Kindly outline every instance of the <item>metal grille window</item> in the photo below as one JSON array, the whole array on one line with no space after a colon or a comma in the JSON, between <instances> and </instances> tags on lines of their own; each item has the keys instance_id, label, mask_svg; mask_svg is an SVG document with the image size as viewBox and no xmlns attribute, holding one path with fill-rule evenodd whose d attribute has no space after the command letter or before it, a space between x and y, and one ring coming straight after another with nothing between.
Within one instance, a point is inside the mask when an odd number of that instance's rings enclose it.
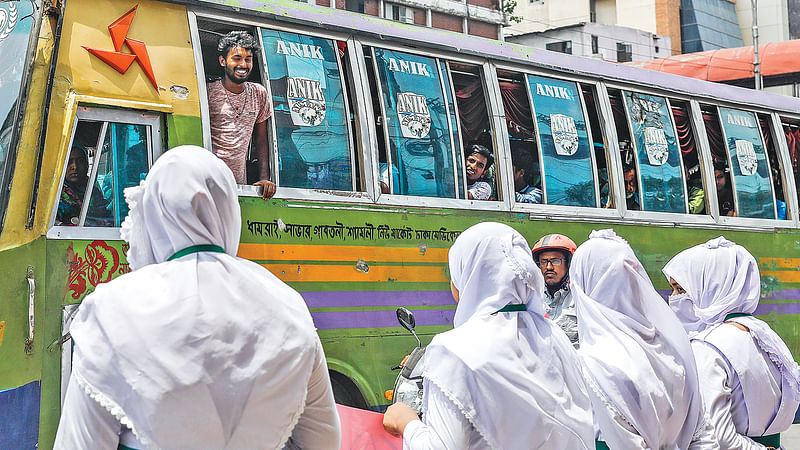
<instances>
[{"instance_id":1,"label":"metal grille window","mask_svg":"<svg viewBox=\"0 0 800 450\"><path fill-rule=\"evenodd\" d=\"M599 53L599 45L598 36L594 35L591 35L591 50L592 54L596 54Z\"/></svg>"},{"instance_id":2,"label":"metal grille window","mask_svg":"<svg viewBox=\"0 0 800 450\"><path fill-rule=\"evenodd\" d=\"M632 45L627 43L617 43L617 62L632 62Z\"/></svg>"}]
</instances>

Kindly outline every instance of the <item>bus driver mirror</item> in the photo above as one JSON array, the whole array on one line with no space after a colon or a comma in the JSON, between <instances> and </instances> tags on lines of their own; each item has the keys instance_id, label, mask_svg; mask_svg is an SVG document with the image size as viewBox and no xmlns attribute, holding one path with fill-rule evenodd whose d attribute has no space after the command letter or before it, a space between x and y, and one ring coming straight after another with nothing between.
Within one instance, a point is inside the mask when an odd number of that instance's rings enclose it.
<instances>
[{"instance_id":1,"label":"bus driver mirror","mask_svg":"<svg viewBox=\"0 0 800 450\"><path fill-rule=\"evenodd\" d=\"M415 326L415 319L412 312L404 307L399 307L396 311L398 321L404 328L413 333Z\"/></svg>"}]
</instances>

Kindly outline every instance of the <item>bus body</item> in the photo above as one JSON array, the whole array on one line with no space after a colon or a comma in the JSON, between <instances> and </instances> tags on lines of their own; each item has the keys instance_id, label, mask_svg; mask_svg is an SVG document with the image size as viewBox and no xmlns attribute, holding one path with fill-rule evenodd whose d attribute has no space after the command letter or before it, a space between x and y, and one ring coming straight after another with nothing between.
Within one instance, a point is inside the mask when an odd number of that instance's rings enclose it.
<instances>
[{"instance_id":1,"label":"bus body","mask_svg":"<svg viewBox=\"0 0 800 450\"><path fill-rule=\"evenodd\" d=\"M797 328L800 309L800 243L797 190L800 100L587 59L294 2L109 0L66 0L54 7L22 2L0 2L0 8L15 24L0 33L0 53L16 69L0 89L14 103L4 104L0 168L0 266L6 278L0 286L0 447L52 446L70 366L72 344L66 331L77 306L97 285L129 271L118 228L127 211L121 190L142 180L155 159L169 148L190 143L211 148L206 82L220 74L215 40L230 30L247 30L261 42L251 80L266 86L276 112L269 122L272 175L279 187L275 198L264 202L251 186L239 186L242 217L240 256L258 262L304 295L324 345L337 402L380 410L395 375L390 371L412 342L394 320L398 305L413 309L424 342L451 326L455 305L450 295L446 252L459 233L479 221L501 221L519 230L532 244L543 234L558 232L582 243L592 229L611 228L630 242L658 289L668 289L660 269L678 251L723 234L755 254L762 270L762 301L756 313L783 337L795 356L800 350ZM73 146L86 150L91 165L80 216L72 223L58 222L67 161ZM495 153L491 201L467 200L463 151L477 141ZM514 170L520 164L519 151L536 161L526 181L544 191L542 205L516 201ZM737 217L721 216L714 168L725 166ZM633 204L627 198L623 172L636 171ZM99 190L105 203L102 220L95 217L91 190ZM703 212L692 214L700 188Z\"/></svg>"}]
</instances>

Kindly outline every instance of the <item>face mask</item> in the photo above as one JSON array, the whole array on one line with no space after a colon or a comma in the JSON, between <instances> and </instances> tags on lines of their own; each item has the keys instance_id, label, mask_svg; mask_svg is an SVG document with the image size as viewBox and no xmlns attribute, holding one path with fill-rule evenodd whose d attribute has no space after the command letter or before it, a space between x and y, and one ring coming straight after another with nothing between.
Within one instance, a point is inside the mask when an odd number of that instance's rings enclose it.
<instances>
[{"instance_id":1,"label":"face mask","mask_svg":"<svg viewBox=\"0 0 800 450\"><path fill-rule=\"evenodd\" d=\"M696 316L694 308L694 303L687 293L669 295L669 304L672 310L674 311L687 333L692 333L700 331L704 325L702 321Z\"/></svg>"}]
</instances>

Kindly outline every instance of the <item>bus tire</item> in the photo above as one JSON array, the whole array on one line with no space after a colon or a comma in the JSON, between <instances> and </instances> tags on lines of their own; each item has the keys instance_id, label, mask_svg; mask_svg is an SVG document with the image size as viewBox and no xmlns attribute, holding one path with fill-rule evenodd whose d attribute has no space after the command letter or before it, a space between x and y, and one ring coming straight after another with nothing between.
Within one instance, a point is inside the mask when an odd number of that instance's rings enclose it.
<instances>
[{"instance_id":1,"label":"bus tire","mask_svg":"<svg viewBox=\"0 0 800 450\"><path fill-rule=\"evenodd\" d=\"M357 385L347 376L335 371L329 371L335 402L342 405L354 407L362 409L369 409L367 402Z\"/></svg>"}]
</instances>

